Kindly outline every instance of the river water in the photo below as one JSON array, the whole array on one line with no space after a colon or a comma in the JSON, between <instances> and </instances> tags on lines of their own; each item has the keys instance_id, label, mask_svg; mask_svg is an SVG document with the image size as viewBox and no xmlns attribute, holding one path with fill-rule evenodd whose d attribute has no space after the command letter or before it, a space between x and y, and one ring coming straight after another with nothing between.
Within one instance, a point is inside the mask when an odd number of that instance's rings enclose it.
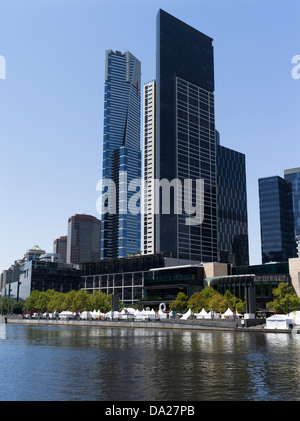
<instances>
[{"instance_id":1,"label":"river water","mask_svg":"<svg viewBox=\"0 0 300 421\"><path fill-rule=\"evenodd\" d=\"M0 324L0 358L1 392L0 400L5 401L184 401L228 401L232 400L247 401L288 401L300 399L300 335L276 333L214 331L189 331L143 328L103 328L98 326L34 325L10 324Z\"/></svg>"}]
</instances>

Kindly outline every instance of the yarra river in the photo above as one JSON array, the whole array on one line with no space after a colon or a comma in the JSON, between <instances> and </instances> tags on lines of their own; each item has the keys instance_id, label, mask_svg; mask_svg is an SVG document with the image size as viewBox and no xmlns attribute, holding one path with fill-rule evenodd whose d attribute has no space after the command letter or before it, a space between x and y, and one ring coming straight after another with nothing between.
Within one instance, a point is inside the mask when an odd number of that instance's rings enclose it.
<instances>
[{"instance_id":1,"label":"yarra river","mask_svg":"<svg viewBox=\"0 0 300 421\"><path fill-rule=\"evenodd\" d=\"M0 347L1 401L186 401L275 401L300 401L300 334L221 331L197 331L142 328L117 328L92 326L39 325L8 324L0 324Z\"/></svg>"}]
</instances>

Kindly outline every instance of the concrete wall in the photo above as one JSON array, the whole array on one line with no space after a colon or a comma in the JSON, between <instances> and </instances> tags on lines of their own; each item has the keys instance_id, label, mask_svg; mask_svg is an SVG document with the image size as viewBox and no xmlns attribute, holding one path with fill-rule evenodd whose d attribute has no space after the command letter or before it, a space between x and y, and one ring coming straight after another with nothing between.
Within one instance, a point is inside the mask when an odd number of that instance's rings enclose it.
<instances>
[{"instance_id":1,"label":"concrete wall","mask_svg":"<svg viewBox=\"0 0 300 421\"><path fill-rule=\"evenodd\" d=\"M300 257L296 258L289 259L289 271L291 279L291 282L297 296L300 296Z\"/></svg>"},{"instance_id":2,"label":"concrete wall","mask_svg":"<svg viewBox=\"0 0 300 421\"><path fill-rule=\"evenodd\" d=\"M228 265L225 263L219 263L213 262L211 263L203 263L204 270L204 274L205 278L212 278L212 277L228 275Z\"/></svg>"},{"instance_id":3,"label":"concrete wall","mask_svg":"<svg viewBox=\"0 0 300 421\"><path fill-rule=\"evenodd\" d=\"M66 325L112 327L161 328L180 329L210 329L231 330L243 327L241 319L195 319L191 320L169 319L163 319L159 321L105 321L63 320L30 319L23 319L19 317L9 317L8 322L10 323L35 324ZM256 326L265 323L265 319L252 319L244 320L244 327Z\"/></svg>"}]
</instances>

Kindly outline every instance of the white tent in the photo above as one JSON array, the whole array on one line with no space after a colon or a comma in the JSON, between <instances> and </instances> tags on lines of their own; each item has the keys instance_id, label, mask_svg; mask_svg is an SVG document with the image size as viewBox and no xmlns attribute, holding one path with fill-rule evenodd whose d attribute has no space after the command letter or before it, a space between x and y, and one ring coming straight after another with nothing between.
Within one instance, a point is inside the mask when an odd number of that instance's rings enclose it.
<instances>
[{"instance_id":1,"label":"white tent","mask_svg":"<svg viewBox=\"0 0 300 421\"><path fill-rule=\"evenodd\" d=\"M133 308L127 307L129 308L126 308L122 309L126 312L134 314L137 314L138 310Z\"/></svg>"},{"instance_id":2,"label":"white tent","mask_svg":"<svg viewBox=\"0 0 300 421\"><path fill-rule=\"evenodd\" d=\"M208 312L206 316L205 317L205 318L216 319L220 318L220 314L215 312L211 310L212 311Z\"/></svg>"},{"instance_id":3,"label":"white tent","mask_svg":"<svg viewBox=\"0 0 300 421\"><path fill-rule=\"evenodd\" d=\"M228 318L233 318L234 315L231 309L229 308L223 313L221 318L223 319Z\"/></svg>"},{"instance_id":4,"label":"white tent","mask_svg":"<svg viewBox=\"0 0 300 421\"><path fill-rule=\"evenodd\" d=\"M117 320L121 319L121 313L120 313L117 311L110 311L105 314L105 318L111 320Z\"/></svg>"},{"instance_id":5,"label":"white tent","mask_svg":"<svg viewBox=\"0 0 300 421\"><path fill-rule=\"evenodd\" d=\"M294 320L288 315L280 314L276 314L266 319L266 329L281 329L286 330L290 328L290 325L294 326Z\"/></svg>"},{"instance_id":6,"label":"white tent","mask_svg":"<svg viewBox=\"0 0 300 421\"><path fill-rule=\"evenodd\" d=\"M63 320L65 320L74 319L75 317L75 316L72 312L68 311L61 311L63 312L59 313L59 318Z\"/></svg>"},{"instance_id":7,"label":"white tent","mask_svg":"<svg viewBox=\"0 0 300 421\"><path fill-rule=\"evenodd\" d=\"M123 308L120 314L121 314L122 321L123 320L134 320L134 313L127 311L128 309Z\"/></svg>"},{"instance_id":8,"label":"white tent","mask_svg":"<svg viewBox=\"0 0 300 421\"><path fill-rule=\"evenodd\" d=\"M88 311L84 311L80 313L80 319L85 320L92 320L92 313Z\"/></svg>"},{"instance_id":9,"label":"white tent","mask_svg":"<svg viewBox=\"0 0 300 421\"><path fill-rule=\"evenodd\" d=\"M294 320L294 324L299 325L300 325L300 311L293 311L288 314L288 316Z\"/></svg>"},{"instance_id":10,"label":"white tent","mask_svg":"<svg viewBox=\"0 0 300 421\"><path fill-rule=\"evenodd\" d=\"M102 314L100 310L96 311L94 308L93 312L91 312L92 319L94 319L94 320L103 318L105 315L103 312Z\"/></svg>"},{"instance_id":11,"label":"white tent","mask_svg":"<svg viewBox=\"0 0 300 421\"><path fill-rule=\"evenodd\" d=\"M136 314L135 316L135 320L155 320L155 311L152 309L151 311L143 310Z\"/></svg>"},{"instance_id":12,"label":"white tent","mask_svg":"<svg viewBox=\"0 0 300 421\"><path fill-rule=\"evenodd\" d=\"M206 317L208 313L206 312L204 308L203 308L200 313L196 314L196 318L198 319L200 318L204 318Z\"/></svg>"},{"instance_id":13,"label":"white tent","mask_svg":"<svg viewBox=\"0 0 300 421\"><path fill-rule=\"evenodd\" d=\"M190 309L179 319L184 320L186 320L190 317L192 313L191 309Z\"/></svg>"}]
</instances>

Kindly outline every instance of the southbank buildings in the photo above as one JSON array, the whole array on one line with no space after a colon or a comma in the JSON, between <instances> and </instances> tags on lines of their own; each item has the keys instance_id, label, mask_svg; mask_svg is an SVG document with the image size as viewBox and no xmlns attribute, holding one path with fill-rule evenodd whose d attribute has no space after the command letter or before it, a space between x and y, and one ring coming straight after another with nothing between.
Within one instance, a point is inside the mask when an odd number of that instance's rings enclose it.
<instances>
[{"instance_id":1,"label":"southbank buildings","mask_svg":"<svg viewBox=\"0 0 300 421\"><path fill-rule=\"evenodd\" d=\"M143 157L140 150L141 62L129 52L106 50L105 71L102 192L101 201L101 256L99 251L100 237L100 221L87 215L75 215L69 219L68 235L55 240L54 253L59 254L62 262L49 260L47 255L17 263L1 277L3 285L11 284L6 291L12 291L13 283L19 297L19 285L44 290L48 287L64 291L76 286L91 292L96 290L119 295L124 304L137 303L154 306L162 302L169 304L181 290L189 296L209 284L224 294L227 289L243 300L247 286L254 286L262 309L272 297L272 288L292 278L294 287L297 283L300 296L300 257L296 258L295 236L300 234L299 201L300 169L286 170L284 179L277 177L260 180L263 263L273 260L284 262L270 265L249 266L246 179L246 164L245 155L221 145L215 119L213 39L209 37L160 9L157 15L156 78L143 86ZM142 163L144 184L142 200L134 198L141 186L132 183L142 177ZM166 194L170 198L167 209L163 199ZM137 213L131 211L132 198L136 206ZM293 262L288 263L289 256L294 258Z\"/></svg>"},{"instance_id":2,"label":"southbank buildings","mask_svg":"<svg viewBox=\"0 0 300 421\"><path fill-rule=\"evenodd\" d=\"M132 169L132 176L139 174L138 135L129 137L126 123L130 120L137 130L139 123L139 81L137 77L138 61L129 53L106 51L104 134L103 151L103 179L113 179L115 201L110 200L109 194L103 195L102 222L103 232L101 262L83 264L84 288L91 292L97 289L107 293L117 293L124 302L136 302L140 300L151 305L162 300L169 302L182 290L188 295L204 287L205 278L231 274L230 265L249 265L245 155L220 145L220 137L215 127L213 40L200 32L160 9L157 18L156 79L143 86L143 180L142 215L132 216L130 233L123 228L129 220L129 213L124 216L120 210L128 205L128 196L124 194L125 182L120 167L123 146L130 143L131 150L136 152L131 161L125 161L122 170ZM137 244L139 220L142 224L142 243L140 248L133 247ZM130 62L134 71L129 74ZM115 212L109 213L110 205ZM131 102L127 99L132 95Z\"/></svg>"}]
</instances>

